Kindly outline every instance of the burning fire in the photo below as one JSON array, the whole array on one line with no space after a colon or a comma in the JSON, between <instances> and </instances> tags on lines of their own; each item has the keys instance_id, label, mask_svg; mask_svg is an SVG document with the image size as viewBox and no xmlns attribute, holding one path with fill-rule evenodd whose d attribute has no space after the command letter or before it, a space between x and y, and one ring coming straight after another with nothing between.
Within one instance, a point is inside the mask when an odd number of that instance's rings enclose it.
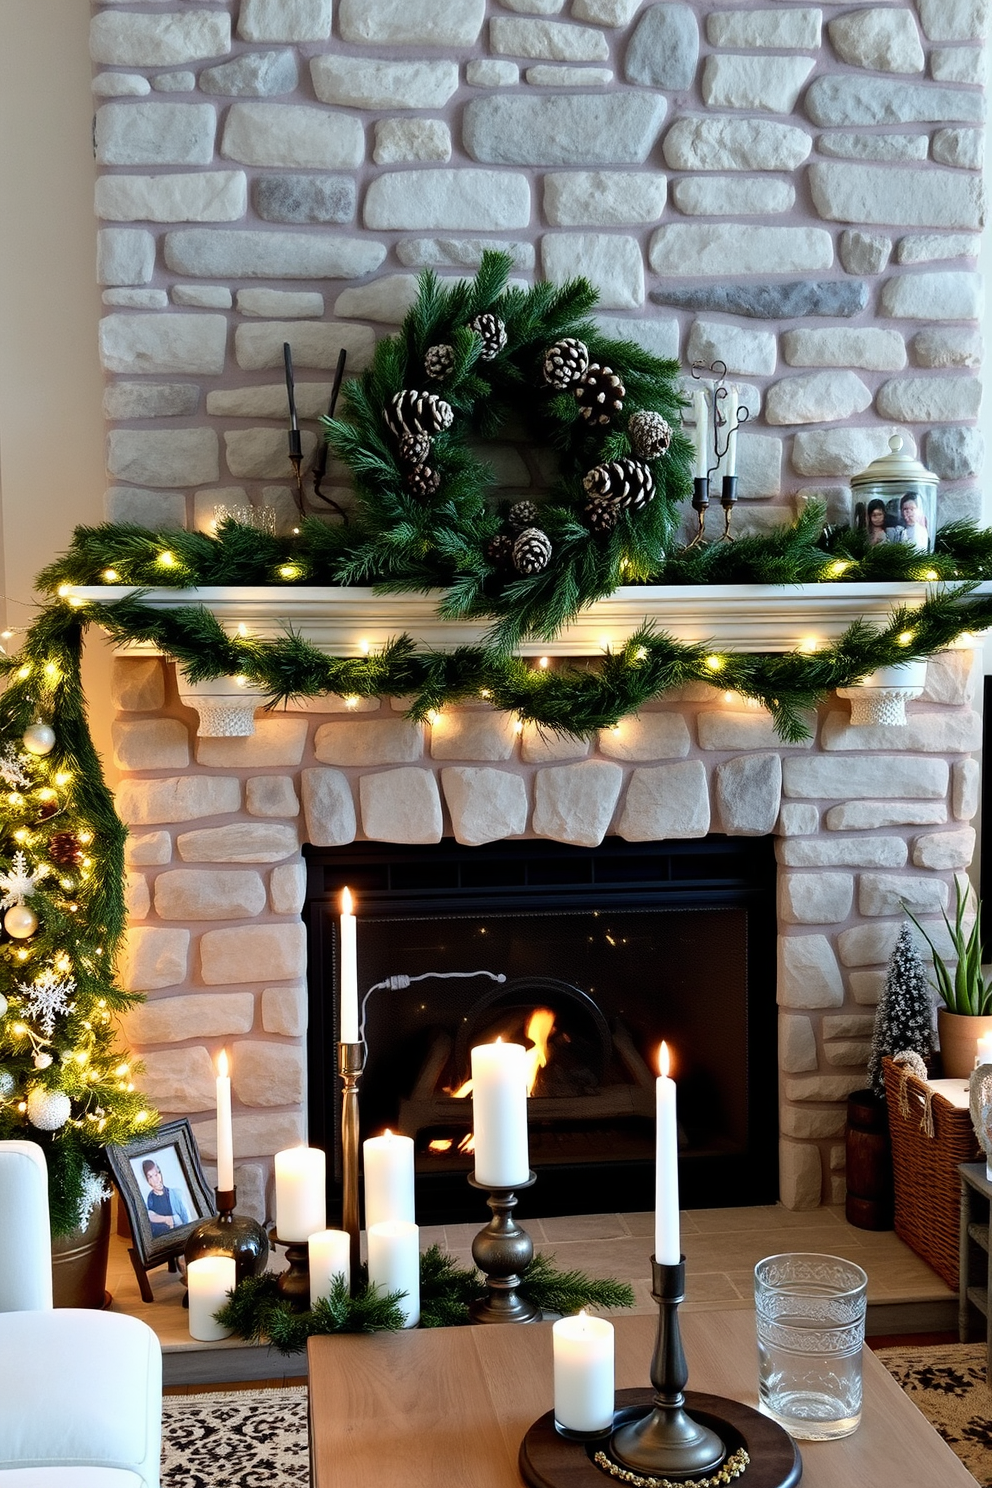
<instances>
[{"instance_id":1,"label":"burning fire","mask_svg":"<svg viewBox=\"0 0 992 1488\"><path fill-rule=\"evenodd\" d=\"M529 1016L524 1035L531 1043L526 1059L528 1097L533 1093L540 1070L547 1066L549 1058L549 1041L555 1025L555 1015L551 1009L541 1007L533 1010ZM472 1094L473 1084L471 1077L455 1089L448 1092L455 1099L466 1098ZM458 1144L458 1152L469 1155L475 1151L474 1133L468 1133ZM448 1139L436 1139L429 1144L428 1150L439 1153L449 1151L453 1142Z\"/></svg>"}]
</instances>

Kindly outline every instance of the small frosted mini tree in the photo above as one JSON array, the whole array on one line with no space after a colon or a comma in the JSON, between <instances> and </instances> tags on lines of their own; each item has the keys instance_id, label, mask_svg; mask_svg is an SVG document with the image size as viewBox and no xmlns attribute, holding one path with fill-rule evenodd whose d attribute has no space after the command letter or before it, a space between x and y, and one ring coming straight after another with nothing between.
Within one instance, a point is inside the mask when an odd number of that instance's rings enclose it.
<instances>
[{"instance_id":1,"label":"small frosted mini tree","mask_svg":"<svg viewBox=\"0 0 992 1488\"><path fill-rule=\"evenodd\" d=\"M888 964L885 986L877 1006L868 1069L869 1084L874 1094L882 1100L885 1094L882 1066L882 1057L912 1049L926 1061L932 1053L932 994L920 953L914 941L910 924L904 921Z\"/></svg>"}]
</instances>

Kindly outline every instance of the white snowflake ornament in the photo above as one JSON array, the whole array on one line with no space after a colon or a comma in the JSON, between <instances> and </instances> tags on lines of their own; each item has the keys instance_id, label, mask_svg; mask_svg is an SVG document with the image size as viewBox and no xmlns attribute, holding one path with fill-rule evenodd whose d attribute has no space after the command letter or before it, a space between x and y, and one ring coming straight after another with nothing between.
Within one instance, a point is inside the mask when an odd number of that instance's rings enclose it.
<instances>
[{"instance_id":1,"label":"white snowflake ornament","mask_svg":"<svg viewBox=\"0 0 992 1488\"><path fill-rule=\"evenodd\" d=\"M27 788L31 785L31 778L28 772L30 761L27 756L17 754L12 747L8 746L7 750L0 756L0 781L10 790L16 791Z\"/></svg>"},{"instance_id":2,"label":"white snowflake ornament","mask_svg":"<svg viewBox=\"0 0 992 1488\"><path fill-rule=\"evenodd\" d=\"M26 857L21 849L14 853L9 873L0 873L0 887L3 891L3 896L0 900L0 910L5 910L15 906L23 905L25 899L33 895L41 879L45 877L48 871L48 864L42 864L32 872L28 867Z\"/></svg>"},{"instance_id":3,"label":"white snowflake ornament","mask_svg":"<svg viewBox=\"0 0 992 1488\"><path fill-rule=\"evenodd\" d=\"M61 977L49 967L40 973L32 983L18 983L18 989L24 996L25 1011L37 1021L45 1037L52 1038L56 1017L69 1011L72 1005L71 1000L76 990L76 984L73 978L68 976Z\"/></svg>"},{"instance_id":4,"label":"white snowflake ornament","mask_svg":"<svg viewBox=\"0 0 992 1488\"><path fill-rule=\"evenodd\" d=\"M94 1209L112 1196L113 1191L107 1180L87 1166L83 1170L78 1222L80 1229L86 1229Z\"/></svg>"}]
</instances>

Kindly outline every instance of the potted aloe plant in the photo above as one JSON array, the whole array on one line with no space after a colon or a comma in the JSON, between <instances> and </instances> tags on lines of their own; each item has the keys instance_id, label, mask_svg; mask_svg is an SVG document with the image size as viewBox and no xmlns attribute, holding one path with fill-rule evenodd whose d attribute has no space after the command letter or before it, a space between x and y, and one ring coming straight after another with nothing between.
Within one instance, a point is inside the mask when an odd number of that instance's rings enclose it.
<instances>
[{"instance_id":1,"label":"potted aloe plant","mask_svg":"<svg viewBox=\"0 0 992 1488\"><path fill-rule=\"evenodd\" d=\"M932 956L936 989L943 1003L937 1014L938 1033L944 1076L968 1078L975 1064L977 1038L992 1031L992 978L986 981L982 969L982 949L979 926L981 905L977 903L974 923L968 931L965 922L968 895L959 878L956 882L955 920L953 925L943 914L957 963L952 970L937 950L929 934L910 911L906 911L928 943Z\"/></svg>"}]
</instances>

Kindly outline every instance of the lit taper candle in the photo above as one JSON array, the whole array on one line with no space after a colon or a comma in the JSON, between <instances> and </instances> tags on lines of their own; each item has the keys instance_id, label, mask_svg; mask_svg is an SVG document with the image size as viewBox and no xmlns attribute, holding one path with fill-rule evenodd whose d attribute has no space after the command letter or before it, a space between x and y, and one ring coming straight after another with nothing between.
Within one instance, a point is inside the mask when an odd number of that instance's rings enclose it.
<instances>
[{"instance_id":1,"label":"lit taper candle","mask_svg":"<svg viewBox=\"0 0 992 1488\"><path fill-rule=\"evenodd\" d=\"M357 1043L359 1039L358 990L357 979L357 924L353 909L353 900L349 889L345 887L342 894L340 924L340 1043Z\"/></svg>"},{"instance_id":2,"label":"lit taper candle","mask_svg":"<svg viewBox=\"0 0 992 1488\"><path fill-rule=\"evenodd\" d=\"M675 1082L668 1075L670 1062L667 1044L662 1041L659 1058L660 1074L656 1082L656 1110L657 1114L656 1145L655 1258L660 1265L677 1265L681 1256L679 1216L678 1149Z\"/></svg>"},{"instance_id":3,"label":"lit taper candle","mask_svg":"<svg viewBox=\"0 0 992 1488\"><path fill-rule=\"evenodd\" d=\"M227 1052L222 1050L217 1059L216 1096L217 1122L217 1189L230 1192L234 1187L232 1112L231 1107L231 1085Z\"/></svg>"}]
</instances>

